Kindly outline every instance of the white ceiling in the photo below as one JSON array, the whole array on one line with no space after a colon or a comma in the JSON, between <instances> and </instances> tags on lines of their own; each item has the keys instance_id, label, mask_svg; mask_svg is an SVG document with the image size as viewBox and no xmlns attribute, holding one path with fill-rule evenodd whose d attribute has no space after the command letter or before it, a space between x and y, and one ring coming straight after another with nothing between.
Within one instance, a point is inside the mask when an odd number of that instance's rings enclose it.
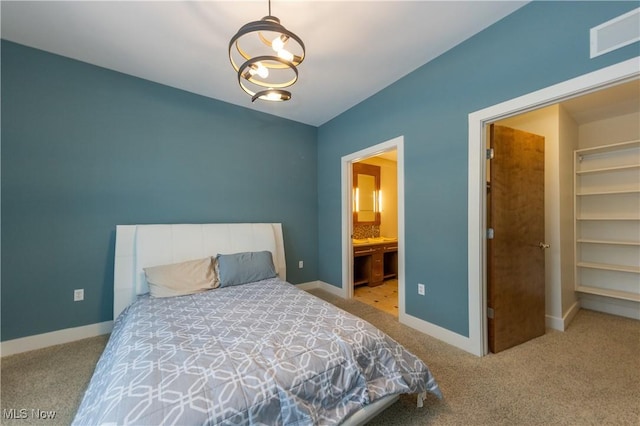
<instances>
[{"instance_id":1,"label":"white ceiling","mask_svg":"<svg viewBox=\"0 0 640 426\"><path fill-rule=\"evenodd\" d=\"M636 113L640 113L640 79L636 79L631 81L600 90L570 99L561 103L562 105L578 124L582 124L622 115Z\"/></svg>"},{"instance_id":2,"label":"white ceiling","mask_svg":"<svg viewBox=\"0 0 640 426\"><path fill-rule=\"evenodd\" d=\"M2 0L1 5L1 36L5 39L198 94L315 126L321 125L526 4L527 1L299 1L273 0L271 6L273 15L279 17L283 25L298 35L305 43L307 56L299 68L300 78L291 89L293 100L284 103L252 102L240 88L228 58L228 42L241 26L268 14L268 1L145 1L135 2L113 1L95 1L39 2Z\"/></svg>"}]
</instances>

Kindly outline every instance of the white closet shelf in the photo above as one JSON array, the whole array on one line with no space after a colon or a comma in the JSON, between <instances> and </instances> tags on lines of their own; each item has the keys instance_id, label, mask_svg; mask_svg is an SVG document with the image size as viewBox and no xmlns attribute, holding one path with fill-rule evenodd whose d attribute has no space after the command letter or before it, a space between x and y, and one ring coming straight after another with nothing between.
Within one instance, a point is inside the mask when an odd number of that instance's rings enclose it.
<instances>
[{"instance_id":1,"label":"white closet shelf","mask_svg":"<svg viewBox=\"0 0 640 426\"><path fill-rule=\"evenodd\" d=\"M578 175L597 173L604 173L614 171L622 171L627 170L640 169L640 164L632 164L630 165L620 166L600 168L588 170L579 170L575 172Z\"/></svg>"},{"instance_id":2,"label":"white closet shelf","mask_svg":"<svg viewBox=\"0 0 640 426\"><path fill-rule=\"evenodd\" d=\"M585 148L576 150L576 154L581 155L592 155L604 153L609 153L609 152L635 148L640 147L640 140L633 140L625 142L611 144L595 147L589 148Z\"/></svg>"},{"instance_id":3,"label":"white closet shelf","mask_svg":"<svg viewBox=\"0 0 640 426\"><path fill-rule=\"evenodd\" d=\"M635 301L640 301L640 294L623 291L605 289L578 285L576 287L576 291L591 294L610 297L620 299Z\"/></svg>"},{"instance_id":4,"label":"white closet shelf","mask_svg":"<svg viewBox=\"0 0 640 426\"><path fill-rule=\"evenodd\" d=\"M575 220L582 221L636 221L640 220L640 218L636 217L580 217Z\"/></svg>"},{"instance_id":5,"label":"white closet shelf","mask_svg":"<svg viewBox=\"0 0 640 426\"><path fill-rule=\"evenodd\" d=\"M576 233L574 242L575 268L575 290L578 292L631 301L640 302L640 259L638 259L640 215L640 181L640 140L574 150L574 224Z\"/></svg>"},{"instance_id":6,"label":"white closet shelf","mask_svg":"<svg viewBox=\"0 0 640 426\"><path fill-rule=\"evenodd\" d=\"M578 262L577 266L582 268L599 269L601 270L616 271L634 273L640 274L640 266L634 266L611 264L606 263L584 262Z\"/></svg>"},{"instance_id":7,"label":"white closet shelf","mask_svg":"<svg viewBox=\"0 0 640 426\"><path fill-rule=\"evenodd\" d=\"M578 196L583 196L604 195L630 194L639 193L640 193L640 189L628 189L624 190L603 191L599 191L585 192L575 194Z\"/></svg>"},{"instance_id":8,"label":"white closet shelf","mask_svg":"<svg viewBox=\"0 0 640 426\"><path fill-rule=\"evenodd\" d=\"M631 241L609 240L605 240L585 239L577 239L577 243L592 244L602 244L611 245L640 246L640 241Z\"/></svg>"}]
</instances>

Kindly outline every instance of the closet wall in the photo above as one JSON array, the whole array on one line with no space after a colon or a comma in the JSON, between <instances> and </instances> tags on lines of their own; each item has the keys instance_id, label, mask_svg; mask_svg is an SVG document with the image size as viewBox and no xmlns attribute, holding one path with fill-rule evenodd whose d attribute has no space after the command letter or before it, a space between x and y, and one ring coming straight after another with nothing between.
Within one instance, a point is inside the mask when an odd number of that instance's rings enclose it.
<instances>
[{"instance_id":1,"label":"closet wall","mask_svg":"<svg viewBox=\"0 0 640 426\"><path fill-rule=\"evenodd\" d=\"M545 306L547 327L564 330L566 326L564 318L568 317L572 311L577 310L574 287L573 188L573 152L578 146L578 125L560 103L502 120L496 123L509 127L544 136L545 142L545 242L551 245L545 252Z\"/></svg>"}]
</instances>

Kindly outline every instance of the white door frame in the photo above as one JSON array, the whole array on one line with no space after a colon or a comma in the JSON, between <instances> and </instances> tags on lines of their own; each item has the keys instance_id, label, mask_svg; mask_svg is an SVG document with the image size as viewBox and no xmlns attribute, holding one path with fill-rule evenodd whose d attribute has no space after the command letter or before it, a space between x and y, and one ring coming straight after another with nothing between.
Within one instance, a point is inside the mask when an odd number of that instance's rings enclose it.
<instances>
[{"instance_id":1,"label":"white door frame","mask_svg":"<svg viewBox=\"0 0 640 426\"><path fill-rule=\"evenodd\" d=\"M485 356L488 352L486 305L486 253L485 249L486 221L486 169L485 152L486 148L485 127L489 123L557 103L581 95L635 79L640 78L640 56L633 58L501 103L469 114L468 167L468 299L470 352L478 356Z\"/></svg>"},{"instance_id":2,"label":"white door frame","mask_svg":"<svg viewBox=\"0 0 640 426\"><path fill-rule=\"evenodd\" d=\"M350 299L353 297L353 248L351 236L353 232L352 189L353 182L352 175L352 163L387 151L397 150L397 198L398 220L398 289L399 315L400 319L405 313L405 304L404 297L405 287L404 224L404 136L399 136L395 138L342 157L341 163L342 219L342 289L343 297Z\"/></svg>"}]
</instances>

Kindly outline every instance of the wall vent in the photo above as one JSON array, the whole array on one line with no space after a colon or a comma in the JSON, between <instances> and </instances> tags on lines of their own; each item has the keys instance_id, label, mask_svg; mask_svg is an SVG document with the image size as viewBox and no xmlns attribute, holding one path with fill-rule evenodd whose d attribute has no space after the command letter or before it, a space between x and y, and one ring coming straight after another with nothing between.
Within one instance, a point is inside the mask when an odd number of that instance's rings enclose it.
<instances>
[{"instance_id":1,"label":"wall vent","mask_svg":"<svg viewBox=\"0 0 640 426\"><path fill-rule=\"evenodd\" d=\"M590 29L590 58L593 58L625 46L640 40L640 7L608 21Z\"/></svg>"}]
</instances>

